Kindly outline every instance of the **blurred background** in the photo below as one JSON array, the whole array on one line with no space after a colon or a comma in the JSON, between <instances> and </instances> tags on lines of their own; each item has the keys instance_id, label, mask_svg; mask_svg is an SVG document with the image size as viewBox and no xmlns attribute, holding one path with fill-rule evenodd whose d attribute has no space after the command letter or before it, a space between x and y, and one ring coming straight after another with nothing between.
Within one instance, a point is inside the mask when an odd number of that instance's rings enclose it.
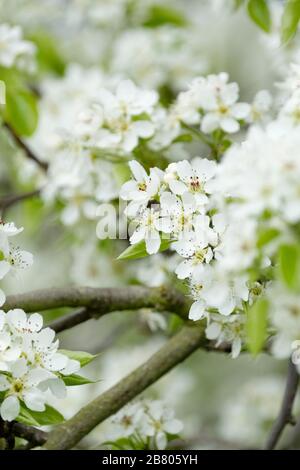
<instances>
[{"instance_id":1,"label":"blurred background","mask_svg":"<svg viewBox=\"0 0 300 470\"><path fill-rule=\"evenodd\" d=\"M25 38L35 43L36 52L29 82L38 97L39 121L35 132L26 138L27 145L34 150L42 161L50 162L57 133L61 128L72 129L75 114L104 86L110 87L122 78L131 78L138 86L157 90L163 103L167 105L197 76L226 71L240 86L241 101L250 101L260 89L274 90L274 84L281 79L288 63L298 61L300 48L297 38L289 47L281 48L278 30L283 2L271 1L272 31L267 35L250 21L244 8L234 9L234 1L226 0L6 0L0 0L0 24L21 25ZM200 351L148 390L144 395L161 399L171 405L184 424L182 447L191 448L251 448L262 444L278 411L284 386L286 363L263 355L256 360L245 354L234 360L222 354ZM137 284L152 286L177 282L172 273L175 261L173 255L158 254L146 260L130 261L116 261L117 257L127 245L127 241L97 240L95 217L87 217L81 209L82 198L71 203L78 204L78 217L71 221L67 217L66 208L70 201L61 196L50 201L44 197L34 197L6 210L4 218L26 228L18 243L34 254L34 265L20 277L7 278L5 289L7 293L17 293L38 288L74 284L101 287ZM93 379L101 381L96 384L72 388L66 401L54 404L68 418L95 396L109 387L148 358L181 325L176 318L145 310L138 312L114 313L98 321L92 320L60 335L61 347L101 354L84 372ZM14 146L5 131L0 129L0 197L42 188L45 178L43 172ZM127 175L125 165L102 161L99 170L99 200L116 201L121 183ZM103 423L81 444L87 448L97 448L109 433L110 423ZM179 144L174 147L170 161L201 154L201 147ZM60 310L47 312L46 320L50 321L65 312Z\"/></svg>"}]
</instances>

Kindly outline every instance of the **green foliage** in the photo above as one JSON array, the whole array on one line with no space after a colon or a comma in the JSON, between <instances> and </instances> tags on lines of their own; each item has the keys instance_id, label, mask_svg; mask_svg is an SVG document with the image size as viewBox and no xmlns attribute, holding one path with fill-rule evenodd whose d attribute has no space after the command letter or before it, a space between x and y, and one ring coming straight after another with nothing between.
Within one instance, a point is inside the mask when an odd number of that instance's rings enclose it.
<instances>
[{"instance_id":1,"label":"green foliage","mask_svg":"<svg viewBox=\"0 0 300 470\"><path fill-rule=\"evenodd\" d=\"M85 366L94 360L97 356L98 355L93 355L89 353L80 351L79 351L59 350L59 352L65 355L69 358L76 361L80 362L81 367Z\"/></svg>"},{"instance_id":2,"label":"green foliage","mask_svg":"<svg viewBox=\"0 0 300 470\"><path fill-rule=\"evenodd\" d=\"M281 23L281 40L283 44L288 43L296 34L300 17L300 0L287 0L284 10Z\"/></svg>"},{"instance_id":3,"label":"green foliage","mask_svg":"<svg viewBox=\"0 0 300 470\"><path fill-rule=\"evenodd\" d=\"M248 9L248 13L251 18L262 30L266 32L270 32L271 26L271 19L269 7L266 0L249 0L248 3L247 7Z\"/></svg>"},{"instance_id":4,"label":"green foliage","mask_svg":"<svg viewBox=\"0 0 300 470\"><path fill-rule=\"evenodd\" d=\"M269 306L268 302L265 298L261 298L252 305L247 313L246 334L247 335L246 340L248 350L254 355L256 355L263 349L267 336L267 326L268 312Z\"/></svg>"},{"instance_id":5,"label":"green foliage","mask_svg":"<svg viewBox=\"0 0 300 470\"><path fill-rule=\"evenodd\" d=\"M22 402L19 415L16 419L18 422L32 426L37 426L54 425L62 423L64 421L64 417L57 410L47 404L43 412L39 412L31 410Z\"/></svg>"},{"instance_id":6,"label":"green foliage","mask_svg":"<svg viewBox=\"0 0 300 470\"><path fill-rule=\"evenodd\" d=\"M149 256L149 255L146 250L146 245L144 240L142 240L142 241L134 245L130 245L127 249L120 254L117 259L119 260L123 260L136 259L143 258ZM162 239L161 241L161 245L159 251L160 252L164 251L168 249L171 243L171 240L167 239Z\"/></svg>"},{"instance_id":7,"label":"green foliage","mask_svg":"<svg viewBox=\"0 0 300 470\"><path fill-rule=\"evenodd\" d=\"M33 91L27 87L23 77L17 72L15 70L5 69L1 67L0 70L0 79L4 81L6 89L6 103L2 110L2 114L5 121L12 126L12 127L18 135L27 137L33 134L38 124L38 111L37 98Z\"/></svg>"},{"instance_id":8,"label":"green foliage","mask_svg":"<svg viewBox=\"0 0 300 470\"><path fill-rule=\"evenodd\" d=\"M281 280L286 286L289 289L296 292L300 292L300 246L295 244L286 244L279 247L278 260L279 264L278 265L279 276Z\"/></svg>"},{"instance_id":9,"label":"green foliage","mask_svg":"<svg viewBox=\"0 0 300 470\"><path fill-rule=\"evenodd\" d=\"M36 44L37 48L36 59L38 63L38 67L41 72L51 72L55 74L60 76L64 74L66 64L57 46L58 41L56 40L45 31L37 31L28 38Z\"/></svg>"},{"instance_id":10,"label":"green foliage","mask_svg":"<svg viewBox=\"0 0 300 470\"><path fill-rule=\"evenodd\" d=\"M148 16L145 22L144 21L144 26L153 28L161 26L166 24L170 24L178 27L182 27L186 25L187 21L183 14L175 9L159 4L155 4L149 9Z\"/></svg>"},{"instance_id":11,"label":"green foliage","mask_svg":"<svg viewBox=\"0 0 300 470\"><path fill-rule=\"evenodd\" d=\"M96 382L87 378L76 374L73 374L68 376L63 376L61 377L64 382L66 386L76 386L94 383Z\"/></svg>"},{"instance_id":12,"label":"green foliage","mask_svg":"<svg viewBox=\"0 0 300 470\"><path fill-rule=\"evenodd\" d=\"M274 228L268 228L263 230L258 233L257 246L258 248L262 248L263 247L279 236L280 232L278 229Z\"/></svg>"},{"instance_id":13,"label":"green foliage","mask_svg":"<svg viewBox=\"0 0 300 470\"><path fill-rule=\"evenodd\" d=\"M19 136L29 136L33 134L37 126L38 120L38 111L36 98L33 93L25 89L11 89L7 86L6 99L6 104L4 114L5 119L14 129Z\"/></svg>"}]
</instances>

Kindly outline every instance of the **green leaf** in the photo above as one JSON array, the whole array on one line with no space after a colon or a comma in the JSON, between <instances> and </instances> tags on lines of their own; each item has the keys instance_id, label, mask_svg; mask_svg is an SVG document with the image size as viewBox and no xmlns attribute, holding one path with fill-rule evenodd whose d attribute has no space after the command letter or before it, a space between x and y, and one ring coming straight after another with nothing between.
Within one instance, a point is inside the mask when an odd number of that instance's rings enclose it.
<instances>
[{"instance_id":1,"label":"green leaf","mask_svg":"<svg viewBox=\"0 0 300 470\"><path fill-rule=\"evenodd\" d=\"M39 412L31 410L22 402L19 415L16 419L16 421L29 425L33 426L37 426L54 425L62 423L64 421L64 417L54 408L49 405L48 404L43 412Z\"/></svg>"},{"instance_id":2,"label":"green leaf","mask_svg":"<svg viewBox=\"0 0 300 470\"><path fill-rule=\"evenodd\" d=\"M244 2L244 0L234 0L234 9L236 9L236 10L240 8Z\"/></svg>"},{"instance_id":3,"label":"green leaf","mask_svg":"<svg viewBox=\"0 0 300 470\"><path fill-rule=\"evenodd\" d=\"M249 15L254 22L263 30L266 32L270 32L271 26L271 18L269 8L267 3L266 0L249 0L248 5L248 11Z\"/></svg>"},{"instance_id":4,"label":"green leaf","mask_svg":"<svg viewBox=\"0 0 300 470\"><path fill-rule=\"evenodd\" d=\"M5 82L1 80L0 81L0 106L5 104L6 100L6 89Z\"/></svg>"},{"instance_id":5,"label":"green leaf","mask_svg":"<svg viewBox=\"0 0 300 470\"><path fill-rule=\"evenodd\" d=\"M269 305L267 299L261 298L254 303L250 308L247 315L246 330L246 336L247 348L253 355L257 355L263 348L267 337L267 325L268 313Z\"/></svg>"},{"instance_id":6,"label":"green leaf","mask_svg":"<svg viewBox=\"0 0 300 470\"><path fill-rule=\"evenodd\" d=\"M279 268L279 276L284 284L291 290L296 291L300 290L300 245L289 245L285 244L285 245L280 246L278 254Z\"/></svg>"},{"instance_id":7,"label":"green leaf","mask_svg":"<svg viewBox=\"0 0 300 470\"><path fill-rule=\"evenodd\" d=\"M282 44L288 43L296 34L300 17L300 0L287 0L282 17L281 24L281 38Z\"/></svg>"},{"instance_id":8,"label":"green leaf","mask_svg":"<svg viewBox=\"0 0 300 470\"><path fill-rule=\"evenodd\" d=\"M280 232L278 229L274 228L268 228L268 229L261 231L258 233L257 246L259 248L261 248L266 245L270 242L276 238L277 238L280 233Z\"/></svg>"},{"instance_id":9,"label":"green leaf","mask_svg":"<svg viewBox=\"0 0 300 470\"><path fill-rule=\"evenodd\" d=\"M57 46L58 42L50 35L43 31L38 31L31 35L30 35L29 39L36 44L37 48L36 58L41 71L49 72L53 72L58 75L63 75L65 70L65 62Z\"/></svg>"},{"instance_id":10,"label":"green leaf","mask_svg":"<svg viewBox=\"0 0 300 470\"><path fill-rule=\"evenodd\" d=\"M158 4L152 6L149 10L148 17L144 23L144 27L145 26L153 28L161 26L165 24L171 24L180 27L186 26L187 22L186 18L184 16L181 12L169 7Z\"/></svg>"},{"instance_id":11,"label":"green leaf","mask_svg":"<svg viewBox=\"0 0 300 470\"><path fill-rule=\"evenodd\" d=\"M83 367L88 364L92 361L97 357L99 357L97 355L93 355L89 353L80 351L73 351L65 350L61 349L63 350L59 350L59 352L65 355L69 358L80 362L81 367Z\"/></svg>"},{"instance_id":12,"label":"green leaf","mask_svg":"<svg viewBox=\"0 0 300 470\"><path fill-rule=\"evenodd\" d=\"M61 377L64 382L66 386L76 386L94 383L96 382L76 374L73 374L68 376L63 376Z\"/></svg>"},{"instance_id":13,"label":"green leaf","mask_svg":"<svg viewBox=\"0 0 300 470\"><path fill-rule=\"evenodd\" d=\"M7 85L6 92L6 105L4 111L4 118L14 129L18 135L25 136L31 136L37 127L38 119L38 115L37 100L34 94L30 91L24 88L12 88Z\"/></svg>"},{"instance_id":14,"label":"green leaf","mask_svg":"<svg viewBox=\"0 0 300 470\"><path fill-rule=\"evenodd\" d=\"M184 142L192 142L193 140L193 138L191 134L183 134L179 136L175 139L174 139L173 143Z\"/></svg>"},{"instance_id":15,"label":"green leaf","mask_svg":"<svg viewBox=\"0 0 300 470\"><path fill-rule=\"evenodd\" d=\"M149 255L146 250L146 245L144 240L134 245L131 245L124 251L118 256L117 260L136 259L143 258L149 256ZM172 241L168 239L162 239L161 241L161 245L159 251L160 252L164 251L168 249Z\"/></svg>"}]
</instances>

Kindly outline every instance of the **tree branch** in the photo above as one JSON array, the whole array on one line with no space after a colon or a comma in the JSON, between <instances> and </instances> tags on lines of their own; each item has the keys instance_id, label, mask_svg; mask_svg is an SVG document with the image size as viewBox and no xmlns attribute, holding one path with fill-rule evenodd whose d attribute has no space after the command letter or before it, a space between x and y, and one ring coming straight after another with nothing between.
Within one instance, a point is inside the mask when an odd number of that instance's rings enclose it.
<instances>
[{"instance_id":1,"label":"tree branch","mask_svg":"<svg viewBox=\"0 0 300 470\"><path fill-rule=\"evenodd\" d=\"M61 331L65 329L62 322L66 322L67 329L90 318L98 318L108 313L116 311L133 310L144 308L153 308L159 311L170 311L187 320L190 302L184 295L172 288L167 288L163 286L158 288L150 288L139 286L129 286L124 288L101 288L79 287L53 288L38 290L23 294L8 296L2 309L6 311L16 308L22 308L28 313L63 307L86 307L77 312L57 320L56 331Z\"/></svg>"},{"instance_id":2,"label":"tree branch","mask_svg":"<svg viewBox=\"0 0 300 470\"><path fill-rule=\"evenodd\" d=\"M183 361L205 342L205 337L202 324L198 324L191 326L184 326L179 333L174 336L157 352L146 362L114 386L105 392L82 409L69 420L56 428L49 434L49 438L43 447L50 450L60 450L69 449L73 447L87 434L99 424L115 413L179 363Z\"/></svg>"},{"instance_id":3,"label":"tree branch","mask_svg":"<svg viewBox=\"0 0 300 470\"><path fill-rule=\"evenodd\" d=\"M48 164L39 159L34 153L27 145L17 134L12 127L8 123L4 123L3 125L10 135L15 144L23 150L28 159L29 159L35 162L42 170L46 172L48 168Z\"/></svg>"},{"instance_id":4,"label":"tree branch","mask_svg":"<svg viewBox=\"0 0 300 470\"><path fill-rule=\"evenodd\" d=\"M0 199L0 211L2 211L2 213L12 206L18 203L33 197L38 196L39 196L40 192L40 190L34 190L32 191L23 193L4 197L4 198Z\"/></svg>"},{"instance_id":5,"label":"tree branch","mask_svg":"<svg viewBox=\"0 0 300 470\"><path fill-rule=\"evenodd\" d=\"M27 440L31 444L34 446L40 446L44 444L46 442L48 434L47 433L43 431L27 425L16 422L12 422L12 427L11 429L14 435L23 439Z\"/></svg>"},{"instance_id":6,"label":"tree branch","mask_svg":"<svg viewBox=\"0 0 300 470\"><path fill-rule=\"evenodd\" d=\"M266 443L265 448L267 450L271 450L275 448L280 437L284 429L287 424L291 424L292 420L292 410L297 391L299 381L299 377L298 372L295 366L290 359L288 364L287 379L284 393L280 411L278 416L272 428Z\"/></svg>"}]
</instances>

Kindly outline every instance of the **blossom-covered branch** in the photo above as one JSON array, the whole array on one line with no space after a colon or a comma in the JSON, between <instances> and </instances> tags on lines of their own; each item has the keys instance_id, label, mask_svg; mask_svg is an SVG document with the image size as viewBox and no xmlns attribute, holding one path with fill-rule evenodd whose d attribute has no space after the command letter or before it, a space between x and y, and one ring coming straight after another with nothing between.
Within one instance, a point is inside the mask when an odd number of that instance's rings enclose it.
<instances>
[{"instance_id":1,"label":"blossom-covered branch","mask_svg":"<svg viewBox=\"0 0 300 470\"><path fill-rule=\"evenodd\" d=\"M56 428L50 434L44 448L51 450L60 450L69 449L73 447L87 434L95 427L117 411L178 364L183 361L198 348L199 348L204 340L204 336L202 327L192 326L185 326L178 334L174 336L156 353L146 362L126 377L113 387L108 390L82 409L69 420Z\"/></svg>"}]
</instances>

